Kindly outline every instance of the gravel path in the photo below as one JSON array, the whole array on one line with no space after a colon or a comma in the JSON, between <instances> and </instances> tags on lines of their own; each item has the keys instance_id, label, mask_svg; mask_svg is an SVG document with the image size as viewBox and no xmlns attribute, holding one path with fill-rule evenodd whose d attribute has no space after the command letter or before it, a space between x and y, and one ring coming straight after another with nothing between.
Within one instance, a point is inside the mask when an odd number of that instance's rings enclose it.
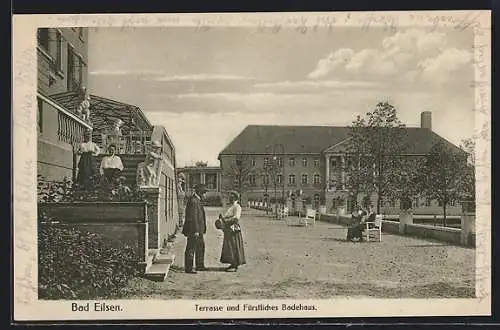
<instances>
[{"instance_id":1,"label":"gravel path","mask_svg":"<svg viewBox=\"0 0 500 330\"><path fill-rule=\"evenodd\" d=\"M270 218L260 211L244 210L242 224L246 250L247 265L241 267L237 273L222 272L223 265L219 263L222 235L213 225L219 210L210 208L207 212L208 227L206 238L206 265L212 271L186 275L183 270L185 240L183 236L178 237L176 244L176 260L165 282L155 282L144 279L136 279L122 292L123 298L178 299L251 299L274 298L329 298L337 296L365 296L381 298L449 298L474 296L475 250L431 241L395 235L383 234L382 242L356 243L345 242L346 228L336 224L317 222L315 228L289 227L282 221Z\"/></svg>"}]
</instances>

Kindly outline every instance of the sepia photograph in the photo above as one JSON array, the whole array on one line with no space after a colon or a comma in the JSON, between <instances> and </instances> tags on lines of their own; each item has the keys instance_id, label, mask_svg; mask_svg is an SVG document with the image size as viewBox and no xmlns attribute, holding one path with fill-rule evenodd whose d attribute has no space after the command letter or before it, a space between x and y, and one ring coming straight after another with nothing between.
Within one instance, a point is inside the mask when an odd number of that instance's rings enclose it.
<instances>
[{"instance_id":1,"label":"sepia photograph","mask_svg":"<svg viewBox=\"0 0 500 330\"><path fill-rule=\"evenodd\" d=\"M125 301L191 302L188 312L204 319L232 315L274 317L273 312L305 317L303 313L330 313L316 301L359 298L368 304L405 299L420 300L424 314L427 299L481 300L489 295L483 280L489 279L486 253L490 235L478 229L489 227L489 158L489 107L478 107L478 90L490 82L479 79L477 65L490 45L477 46L478 27L462 18L437 20L415 15L404 25L395 12L380 20L366 14L333 13L321 16L284 15L279 19L260 19L262 14L246 14L235 24L230 15L194 15L189 24L179 24L174 15L160 24L120 24L89 19L86 24L72 24L71 19L48 20L32 29L34 76L31 135L33 139L33 194L36 185L36 221L30 219L35 246L31 250L37 279L30 291L38 302L59 303L67 318L132 313ZM473 19L490 23L487 15Z\"/></svg>"}]
</instances>

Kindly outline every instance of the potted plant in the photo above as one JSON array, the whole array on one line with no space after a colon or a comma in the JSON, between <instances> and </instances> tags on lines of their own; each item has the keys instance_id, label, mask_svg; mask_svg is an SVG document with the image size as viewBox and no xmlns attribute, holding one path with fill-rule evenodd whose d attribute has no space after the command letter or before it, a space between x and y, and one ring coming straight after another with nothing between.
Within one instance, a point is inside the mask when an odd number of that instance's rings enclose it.
<instances>
[{"instance_id":1,"label":"potted plant","mask_svg":"<svg viewBox=\"0 0 500 330\"><path fill-rule=\"evenodd\" d=\"M345 208L345 198L341 196L338 196L334 198L334 203L337 214L342 215L344 215L346 211Z\"/></svg>"}]
</instances>

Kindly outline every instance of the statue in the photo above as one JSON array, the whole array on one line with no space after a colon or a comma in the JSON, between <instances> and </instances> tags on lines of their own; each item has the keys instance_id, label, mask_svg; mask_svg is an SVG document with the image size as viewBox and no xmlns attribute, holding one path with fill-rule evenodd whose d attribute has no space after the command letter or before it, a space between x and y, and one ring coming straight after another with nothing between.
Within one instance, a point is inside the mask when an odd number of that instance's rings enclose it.
<instances>
[{"instance_id":1,"label":"statue","mask_svg":"<svg viewBox=\"0 0 500 330\"><path fill-rule=\"evenodd\" d=\"M90 120L90 95L86 87L82 87L81 94L82 99L80 103L77 108L77 112L80 117L85 121L89 122Z\"/></svg>"},{"instance_id":2,"label":"statue","mask_svg":"<svg viewBox=\"0 0 500 330\"><path fill-rule=\"evenodd\" d=\"M113 126L109 131L108 129L107 138L107 143L108 147L111 145L116 145L118 150L116 152L121 153L123 148L121 127L122 127L124 123L121 119L117 118L113 124Z\"/></svg>"},{"instance_id":3,"label":"statue","mask_svg":"<svg viewBox=\"0 0 500 330\"><path fill-rule=\"evenodd\" d=\"M163 165L163 158L161 154L161 143L154 141L152 144L152 151L147 154L145 161L138 164L137 171L137 185L140 187L158 187L160 183L161 173Z\"/></svg>"},{"instance_id":4,"label":"statue","mask_svg":"<svg viewBox=\"0 0 500 330\"><path fill-rule=\"evenodd\" d=\"M182 226L184 222L185 204L185 177L183 173L179 173L177 177L177 197L178 205L179 223L179 227L183 227Z\"/></svg>"}]
</instances>

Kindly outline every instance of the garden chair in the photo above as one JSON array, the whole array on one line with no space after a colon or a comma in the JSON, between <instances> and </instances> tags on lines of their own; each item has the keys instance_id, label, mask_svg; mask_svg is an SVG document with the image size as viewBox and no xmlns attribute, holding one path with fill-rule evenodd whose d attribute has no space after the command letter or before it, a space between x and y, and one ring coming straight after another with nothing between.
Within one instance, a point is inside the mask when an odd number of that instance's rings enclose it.
<instances>
[{"instance_id":1,"label":"garden chair","mask_svg":"<svg viewBox=\"0 0 500 330\"><path fill-rule=\"evenodd\" d=\"M376 215L374 221L369 222L365 222L365 235L364 233L367 242L371 241L370 240L370 233L374 233L380 243L382 240L382 235L381 231L382 227L382 220L383 216L381 215Z\"/></svg>"},{"instance_id":2,"label":"garden chair","mask_svg":"<svg viewBox=\"0 0 500 330\"><path fill-rule=\"evenodd\" d=\"M314 227L315 226L316 214L316 210L311 209L307 209L304 218L301 218L301 223L305 225L303 226L309 226L310 224Z\"/></svg>"},{"instance_id":3,"label":"garden chair","mask_svg":"<svg viewBox=\"0 0 500 330\"><path fill-rule=\"evenodd\" d=\"M278 218L281 219L285 219L285 221L288 217L288 215L289 211L287 207L286 206L284 207L280 207L278 210Z\"/></svg>"}]
</instances>

